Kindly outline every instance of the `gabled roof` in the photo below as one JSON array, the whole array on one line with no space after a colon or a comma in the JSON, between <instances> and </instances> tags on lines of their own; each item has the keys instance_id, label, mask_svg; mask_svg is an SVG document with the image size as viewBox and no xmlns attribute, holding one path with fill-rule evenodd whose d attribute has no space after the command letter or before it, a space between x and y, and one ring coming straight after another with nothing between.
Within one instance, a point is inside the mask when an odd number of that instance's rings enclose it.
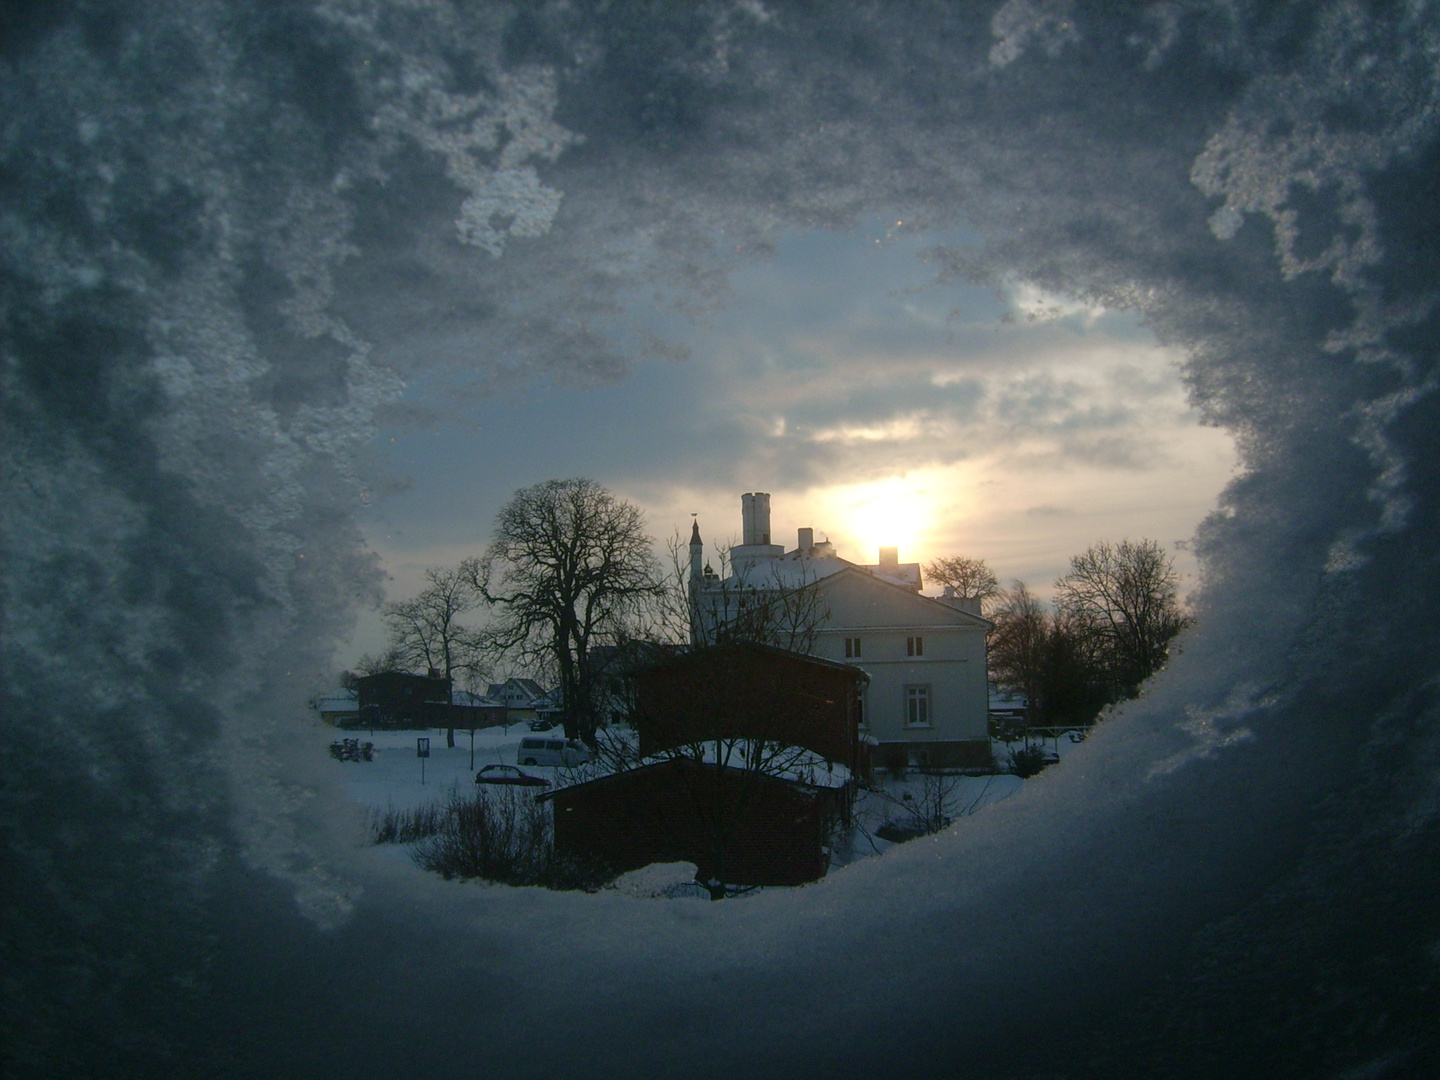
<instances>
[{"instance_id":1,"label":"gabled roof","mask_svg":"<svg viewBox=\"0 0 1440 1080\"><path fill-rule=\"evenodd\" d=\"M504 707L504 703L489 697L462 690L453 690L451 696L451 704L458 706L500 708Z\"/></svg>"},{"instance_id":2,"label":"gabled roof","mask_svg":"<svg viewBox=\"0 0 1440 1080\"><path fill-rule=\"evenodd\" d=\"M758 774L769 779L795 786L817 789L842 787L852 779L849 769L842 764L829 761L822 756L799 747L794 747L783 757L783 765L773 770L763 770ZM685 747L649 756L628 767L615 768L585 780L549 790L537 796L537 801L543 801L563 792L586 786L601 784L642 771L665 767L677 761L713 766L717 765L716 745L713 739L697 744L701 751L698 755L687 753ZM743 771L743 766L725 764L724 768L738 772Z\"/></svg>"},{"instance_id":3,"label":"gabled roof","mask_svg":"<svg viewBox=\"0 0 1440 1080\"><path fill-rule=\"evenodd\" d=\"M943 612L947 623L960 626L969 625L991 630L994 624L987 619L947 602L942 598L929 597L894 582L883 576L871 574L859 566L851 565L817 583L820 589L828 591L845 581L859 581L866 586L882 590L891 590L891 595L907 598L903 602L911 602L933 612Z\"/></svg>"}]
</instances>

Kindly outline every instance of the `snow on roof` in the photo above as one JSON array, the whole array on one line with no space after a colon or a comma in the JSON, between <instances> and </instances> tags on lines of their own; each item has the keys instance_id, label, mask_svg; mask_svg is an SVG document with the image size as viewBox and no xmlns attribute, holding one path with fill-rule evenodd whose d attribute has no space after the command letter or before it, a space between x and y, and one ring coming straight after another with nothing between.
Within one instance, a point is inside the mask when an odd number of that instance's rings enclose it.
<instances>
[{"instance_id":1,"label":"snow on roof","mask_svg":"<svg viewBox=\"0 0 1440 1080\"><path fill-rule=\"evenodd\" d=\"M861 566L825 550L802 551L798 548L778 556L748 560L728 578L717 584L731 588L799 588L849 568L867 572L878 578L909 588L918 588L920 580L919 563L897 564L898 574L882 572L879 566Z\"/></svg>"},{"instance_id":2,"label":"snow on roof","mask_svg":"<svg viewBox=\"0 0 1440 1080\"><path fill-rule=\"evenodd\" d=\"M477 707L504 707L504 703L488 696L481 695L462 690L453 690L451 696L451 703L458 706Z\"/></svg>"},{"instance_id":3,"label":"snow on roof","mask_svg":"<svg viewBox=\"0 0 1440 1080\"><path fill-rule=\"evenodd\" d=\"M358 695L356 691L342 688L332 691L313 700L312 707L321 712L344 711L352 711L358 707Z\"/></svg>"},{"instance_id":4,"label":"snow on roof","mask_svg":"<svg viewBox=\"0 0 1440 1080\"><path fill-rule=\"evenodd\" d=\"M601 770L567 785L559 786L544 794L541 798L547 798L561 791L642 769L657 766L676 759L683 759L713 765L719 762L730 768L744 768L744 749L749 740L739 739L715 740L711 739L648 756L631 765ZM850 770L841 763L833 762L814 752L798 746L783 746L768 753L769 760L759 771L778 780L818 788L841 788L851 780Z\"/></svg>"}]
</instances>

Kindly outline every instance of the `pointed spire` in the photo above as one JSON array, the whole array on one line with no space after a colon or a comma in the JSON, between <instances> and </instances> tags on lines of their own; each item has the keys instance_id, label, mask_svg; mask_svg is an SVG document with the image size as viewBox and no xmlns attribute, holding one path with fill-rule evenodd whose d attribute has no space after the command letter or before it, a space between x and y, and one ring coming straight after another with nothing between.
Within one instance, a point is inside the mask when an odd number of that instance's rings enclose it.
<instances>
[{"instance_id":1,"label":"pointed spire","mask_svg":"<svg viewBox=\"0 0 1440 1080\"><path fill-rule=\"evenodd\" d=\"M695 519L692 523L692 534L689 542L691 547L699 545L704 546L698 528L698 515L692 513L692 518Z\"/></svg>"}]
</instances>

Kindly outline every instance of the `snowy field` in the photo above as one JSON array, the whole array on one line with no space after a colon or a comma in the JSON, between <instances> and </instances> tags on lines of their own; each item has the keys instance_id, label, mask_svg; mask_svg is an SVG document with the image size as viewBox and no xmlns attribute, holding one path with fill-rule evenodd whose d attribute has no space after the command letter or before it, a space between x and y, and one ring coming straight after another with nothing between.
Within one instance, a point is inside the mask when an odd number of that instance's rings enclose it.
<instances>
[{"instance_id":1,"label":"snowy field","mask_svg":"<svg viewBox=\"0 0 1440 1080\"><path fill-rule=\"evenodd\" d=\"M468 793L474 789L474 773L488 764L516 765L521 739L533 734L524 723L475 731L472 743L469 731L456 731L454 748L447 747L445 729L395 731L333 730L334 740L351 739L374 744L372 762L330 761L353 800L371 810L406 809L444 800L453 791ZM877 769L871 790L860 792L855 805L855 829L837 845L832 857L832 869L883 853L895 844L876 834L888 822L905 823L911 816L911 809L935 798L936 779L914 772L898 778ZM938 778L945 786L945 814L963 828L964 818L1019 791L1025 781L1008 773L985 776L958 776ZM684 895L686 891L671 886L686 879L685 864L670 864L628 874L617 885L638 895ZM525 765L524 772L545 778L557 788L580 778L574 769ZM1044 747L1062 759L1075 744L1063 737L1044 740ZM1010 747L997 741L994 745L997 761L1005 762ZM429 739L429 758L417 756L417 739ZM564 737L558 727L546 737Z\"/></svg>"},{"instance_id":2,"label":"snowy field","mask_svg":"<svg viewBox=\"0 0 1440 1080\"><path fill-rule=\"evenodd\" d=\"M473 768L470 732L457 729L453 749L446 746L446 729L394 731L334 730L333 739L354 739L375 744L373 762L331 762L342 774L346 788L357 802L376 809L414 807L442 799L452 787L466 792L474 788L474 773L484 766L497 763L516 765L521 738L535 735L522 723L479 730L474 733ZM526 766L525 771L560 784L559 769ZM429 757L421 760L417 755L417 738L429 739ZM564 737L559 728L544 734L548 737Z\"/></svg>"}]
</instances>

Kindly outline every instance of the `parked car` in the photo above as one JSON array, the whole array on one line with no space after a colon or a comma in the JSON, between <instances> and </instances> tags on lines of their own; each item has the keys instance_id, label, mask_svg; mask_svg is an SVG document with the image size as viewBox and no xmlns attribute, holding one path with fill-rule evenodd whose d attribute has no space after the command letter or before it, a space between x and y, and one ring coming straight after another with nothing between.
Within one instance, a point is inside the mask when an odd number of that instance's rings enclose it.
<instances>
[{"instance_id":1,"label":"parked car","mask_svg":"<svg viewBox=\"0 0 1440 1080\"><path fill-rule=\"evenodd\" d=\"M550 780L528 774L514 766L498 764L484 766L476 775L475 783L480 784L502 784L522 786L550 786Z\"/></svg>"},{"instance_id":2,"label":"parked car","mask_svg":"<svg viewBox=\"0 0 1440 1080\"><path fill-rule=\"evenodd\" d=\"M523 738L516 758L520 764L528 766L573 766L581 764L589 760L591 756L589 749L582 743L576 740L568 739Z\"/></svg>"},{"instance_id":3,"label":"parked car","mask_svg":"<svg viewBox=\"0 0 1440 1080\"><path fill-rule=\"evenodd\" d=\"M529 730L536 732L543 732L548 731L557 726L558 720L551 718L538 718L528 722Z\"/></svg>"}]
</instances>

